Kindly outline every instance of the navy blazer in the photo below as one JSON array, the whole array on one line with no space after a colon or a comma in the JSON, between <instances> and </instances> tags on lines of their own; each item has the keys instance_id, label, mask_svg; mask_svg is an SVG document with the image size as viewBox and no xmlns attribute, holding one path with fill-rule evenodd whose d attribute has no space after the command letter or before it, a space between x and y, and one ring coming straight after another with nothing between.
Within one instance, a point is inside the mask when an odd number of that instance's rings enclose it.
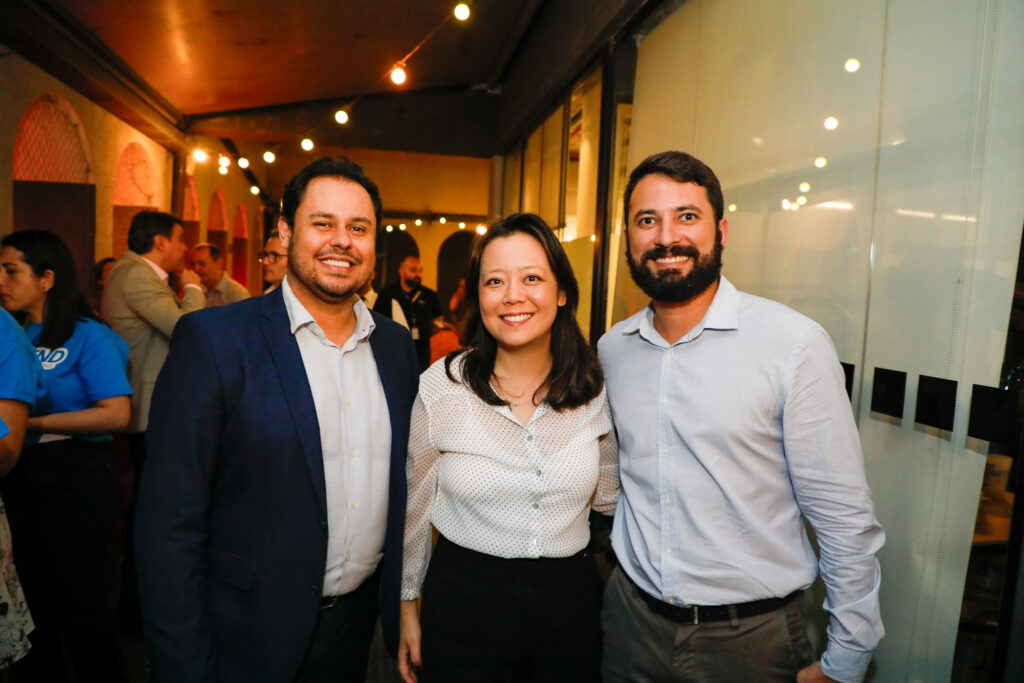
<instances>
[{"instance_id":1,"label":"navy blazer","mask_svg":"<svg viewBox=\"0 0 1024 683\"><path fill-rule=\"evenodd\" d=\"M166 681L287 681L295 675L312 636L321 598L328 539L325 485L318 420L301 354L291 330L280 287L268 295L183 316L174 329L169 355L156 383L147 432L147 452L136 513L136 553L143 620L157 676ZM381 618L387 645L393 654L397 646L402 547L407 489L405 465L411 407L417 391L419 365L407 330L375 313L370 343L387 401L391 433L389 501L380 588Z\"/></svg>"}]
</instances>

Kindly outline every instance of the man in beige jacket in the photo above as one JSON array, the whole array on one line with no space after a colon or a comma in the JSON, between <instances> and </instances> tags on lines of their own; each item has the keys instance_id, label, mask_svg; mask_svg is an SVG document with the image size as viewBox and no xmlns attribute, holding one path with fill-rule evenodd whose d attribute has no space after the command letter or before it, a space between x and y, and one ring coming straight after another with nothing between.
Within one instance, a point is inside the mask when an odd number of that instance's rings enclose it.
<instances>
[{"instance_id":1,"label":"man in beige jacket","mask_svg":"<svg viewBox=\"0 0 1024 683\"><path fill-rule=\"evenodd\" d=\"M188 250L181 221L172 215L155 211L142 211L133 218L128 235L128 248L112 268L102 292L101 316L129 346L128 374L132 392L132 416L127 430L134 473L133 495L125 520L125 529L131 530L134 514L134 500L145 458L145 435L153 386L168 354L172 330L183 315L204 307L205 297L198 274L185 268ZM121 621L127 629L141 631L130 531L125 531ZM184 296L180 299L167 283L171 272L178 273Z\"/></svg>"}]
</instances>

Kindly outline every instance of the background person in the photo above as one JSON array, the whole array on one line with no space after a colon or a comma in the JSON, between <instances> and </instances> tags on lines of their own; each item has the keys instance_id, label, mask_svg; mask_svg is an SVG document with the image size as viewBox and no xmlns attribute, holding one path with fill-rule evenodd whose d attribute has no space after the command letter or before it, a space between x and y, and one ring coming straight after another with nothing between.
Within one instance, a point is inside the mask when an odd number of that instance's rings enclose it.
<instances>
[{"instance_id":1,"label":"background person","mask_svg":"<svg viewBox=\"0 0 1024 683\"><path fill-rule=\"evenodd\" d=\"M26 426L31 439L14 470L0 482L11 528L14 556L36 626L31 652L14 667L18 680L35 681L65 680L62 639L79 681L126 681L114 617L111 611L112 572L107 547L115 525L119 501L119 460L110 433L128 425L131 393L126 374L128 350L123 341L95 316L78 287L72 254L58 235L37 229L13 232L0 240L0 295L4 308L21 318L43 368L44 392Z\"/></svg>"},{"instance_id":2,"label":"background person","mask_svg":"<svg viewBox=\"0 0 1024 683\"><path fill-rule=\"evenodd\" d=\"M404 258L398 269L398 281L383 288L378 294L373 310L395 321L410 330L417 350L421 371L426 369L430 364L430 339L443 320L443 314L438 296L432 289L422 285L422 264L418 256L411 255Z\"/></svg>"},{"instance_id":3,"label":"background person","mask_svg":"<svg viewBox=\"0 0 1024 683\"><path fill-rule=\"evenodd\" d=\"M263 250L258 256L262 269L262 275L265 286L264 293L269 293L279 286L287 271L287 254L282 246L278 229L274 228L270 233Z\"/></svg>"},{"instance_id":4,"label":"background person","mask_svg":"<svg viewBox=\"0 0 1024 683\"><path fill-rule=\"evenodd\" d=\"M206 297L206 307L230 304L251 297L245 286L229 277L225 270L225 260L221 258L222 254L220 248L212 243L202 243L195 246L191 254L191 265L196 274L200 276Z\"/></svg>"},{"instance_id":5,"label":"background person","mask_svg":"<svg viewBox=\"0 0 1024 683\"><path fill-rule=\"evenodd\" d=\"M588 510L612 513L618 496L617 447L597 359L575 321L579 289L565 252L549 227L535 214L515 214L494 225L474 249L469 268L468 352L455 352L423 373L412 415L409 449L409 495L405 540L400 667L404 679L428 681L598 681L601 638L599 620L601 582L589 551ZM431 555L431 524L442 536ZM422 613L417 611L422 586Z\"/></svg>"},{"instance_id":6,"label":"background person","mask_svg":"<svg viewBox=\"0 0 1024 683\"><path fill-rule=\"evenodd\" d=\"M33 348L22 330L6 311L0 308L0 476L7 474L14 466L20 454L30 409L35 403L41 388L41 368L36 358ZM34 626L13 561L11 538L5 507L0 499L0 604L8 606L0 614L0 671L25 655L30 647L29 635ZM0 273L0 282L6 276ZM1 263L0 270L6 270Z\"/></svg>"}]
</instances>

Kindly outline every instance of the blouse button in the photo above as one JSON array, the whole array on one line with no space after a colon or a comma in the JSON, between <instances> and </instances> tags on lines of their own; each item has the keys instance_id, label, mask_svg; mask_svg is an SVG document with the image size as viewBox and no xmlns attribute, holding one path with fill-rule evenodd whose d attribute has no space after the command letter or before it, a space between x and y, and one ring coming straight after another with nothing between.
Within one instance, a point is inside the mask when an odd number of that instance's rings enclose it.
<instances>
[{"instance_id":1,"label":"blouse button","mask_svg":"<svg viewBox=\"0 0 1024 683\"><path fill-rule=\"evenodd\" d=\"M532 434L529 434L527 437L527 441L533 441L533 437L534 438Z\"/></svg>"},{"instance_id":2,"label":"blouse button","mask_svg":"<svg viewBox=\"0 0 1024 683\"><path fill-rule=\"evenodd\" d=\"M538 503L533 503L532 506L532 508L537 509L539 507Z\"/></svg>"}]
</instances>

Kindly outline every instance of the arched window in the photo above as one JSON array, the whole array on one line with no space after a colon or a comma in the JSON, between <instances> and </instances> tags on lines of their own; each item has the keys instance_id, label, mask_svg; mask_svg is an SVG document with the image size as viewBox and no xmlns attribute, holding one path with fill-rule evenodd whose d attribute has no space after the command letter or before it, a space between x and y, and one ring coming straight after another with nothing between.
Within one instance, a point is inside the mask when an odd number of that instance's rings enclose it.
<instances>
[{"instance_id":1,"label":"arched window","mask_svg":"<svg viewBox=\"0 0 1024 683\"><path fill-rule=\"evenodd\" d=\"M208 214L207 233L206 241L210 242L216 245L220 248L222 254L227 254L228 233L227 230L228 225L226 209L222 193L218 189L212 196Z\"/></svg>"},{"instance_id":2,"label":"arched window","mask_svg":"<svg viewBox=\"0 0 1024 683\"><path fill-rule=\"evenodd\" d=\"M194 247L199 241L200 219L197 192L193 175L186 175L186 182L184 190L184 199L182 219L186 242L190 247Z\"/></svg>"},{"instance_id":3,"label":"arched window","mask_svg":"<svg viewBox=\"0 0 1024 683\"><path fill-rule=\"evenodd\" d=\"M30 229L46 229L58 234L67 242L74 256L79 279L84 291L91 291L90 277L95 252L96 198L91 150L79 117L69 102L58 95L47 93L35 99L26 110L18 126L13 157L13 225L15 230Z\"/></svg>"},{"instance_id":4,"label":"arched window","mask_svg":"<svg viewBox=\"0 0 1024 683\"><path fill-rule=\"evenodd\" d=\"M248 225L245 207L239 204L236 208L232 230L231 257L231 277L237 281L248 287Z\"/></svg>"},{"instance_id":5,"label":"arched window","mask_svg":"<svg viewBox=\"0 0 1024 683\"><path fill-rule=\"evenodd\" d=\"M154 173L151 159L143 146L137 142L131 142L124 149L119 158L115 173L113 196L113 229L112 242L114 255L119 256L127 246L127 236L132 218L141 210L151 210L156 208L155 193L153 182Z\"/></svg>"}]
</instances>

